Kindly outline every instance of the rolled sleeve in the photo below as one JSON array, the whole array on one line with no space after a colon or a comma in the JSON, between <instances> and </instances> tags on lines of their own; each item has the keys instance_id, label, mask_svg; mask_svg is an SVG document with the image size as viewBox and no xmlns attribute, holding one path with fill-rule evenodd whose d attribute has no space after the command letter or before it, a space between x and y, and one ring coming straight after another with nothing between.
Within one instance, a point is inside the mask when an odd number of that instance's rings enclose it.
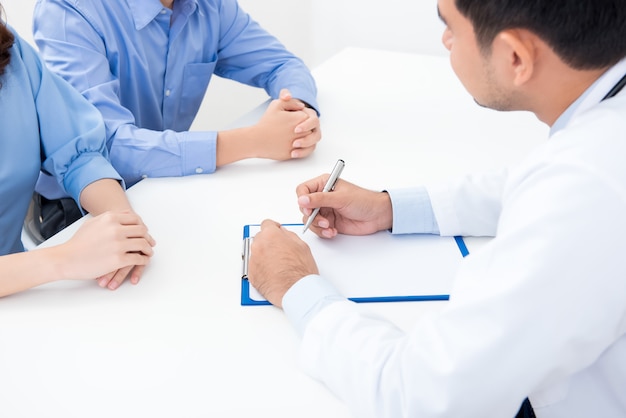
<instances>
[{"instance_id":1,"label":"rolled sleeve","mask_svg":"<svg viewBox=\"0 0 626 418\"><path fill-rule=\"evenodd\" d=\"M78 203L80 195L85 187L94 182L104 178L114 179L120 181L121 186L125 187L123 180L111 165L109 161L101 154L96 152L87 152L81 154L75 159L71 163L64 177L63 185L65 189Z\"/></svg>"},{"instance_id":2,"label":"rolled sleeve","mask_svg":"<svg viewBox=\"0 0 626 418\"><path fill-rule=\"evenodd\" d=\"M44 158L41 177L52 176L57 182L39 182L37 190L47 196L60 197L70 195L78 202L81 191L89 184L103 178L122 179L109 162L105 139L105 131L103 119L97 109L93 106L63 79L49 71L32 48L23 47L23 59L29 69L38 120L41 145ZM49 190L40 190L39 186L45 184L49 186Z\"/></svg>"}]
</instances>

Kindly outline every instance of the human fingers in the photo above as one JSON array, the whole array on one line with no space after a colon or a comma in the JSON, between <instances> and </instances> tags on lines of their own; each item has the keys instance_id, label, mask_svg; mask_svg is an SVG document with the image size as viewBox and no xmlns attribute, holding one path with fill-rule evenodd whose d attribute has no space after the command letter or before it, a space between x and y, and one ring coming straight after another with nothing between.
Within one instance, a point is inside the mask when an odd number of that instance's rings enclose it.
<instances>
[{"instance_id":1,"label":"human fingers","mask_svg":"<svg viewBox=\"0 0 626 418\"><path fill-rule=\"evenodd\" d=\"M117 289L129 275L132 270L131 281L133 284L137 284L146 265L149 261L149 257L139 252L132 252L130 253L126 253L123 257L123 262L126 266L118 270L109 281L106 285L107 289L113 290Z\"/></svg>"},{"instance_id":2,"label":"human fingers","mask_svg":"<svg viewBox=\"0 0 626 418\"><path fill-rule=\"evenodd\" d=\"M112 290L116 289L127 276L133 266L141 266L147 264L154 251L152 246L147 239L140 237L138 238L125 238L117 244L116 249L118 270L107 274L96 279L100 287L107 287ZM135 284L137 283L143 269L140 269L135 276Z\"/></svg>"},{"instance_id":3,"label":"human fingers","mask_svg":"<svg viewBox=\"0 0 626 418\"><path fill-rule=\"evenodd\" d=\"M142 276L146 266L144 265L137 265L139 266L134 266L131 271L130 279L131 283L135 285L138 284Z\"/></svg>"},{"instance_id":4,"label":"human fingers","mask_svg":"<svg viewBox=\"0 0 626 418\"><path fill-rule=\"evenodd\" d=\"M301 123L296 126L293 132L297 134L302 133L307 133L311 132L320 131L320 121L316 111L312 109L308 108L304 108L302 111L309 117Z\"/></svg>"},{"instance_id":5,"label":"human fingers","mask_svg":"<svg viewBox=\"0 0 626 418\"><path fill-rule=\"evenodd\" d=\"M322 191L327 181L329 174L323 174L298 185L296 188L296 194L298 198L320 191ZM309 216L312 211L314 207L308 205L310 201L306 200L307 201L303 201L305 206L299 204L300 210L305 216Z\"/></svg>"},{"instance_id":6,"label":"human fingers","mask_svg":"<svg viewBox=\"0 0 626 418\"><path fill-rule=\"evenodd\" d=\"M114 290L118 288L126 279L130 277L130 282L133 284L138 284L141 277L146 266L145 264L138 264L136 265L130 265L126 267L119 269L115 275L109 281L106 286L110 290ZM147 257L143 256L139 254L131 254L127 259L136 258L142 263L147 262Z\"/></svg>"},{"instance_id":7,"label":"human fingers","mask_svg":"<svg viewBox=\"0 0 626 418\"><path fill-rule=\"evenodd\" d=\"M130 225L122 226L121 232L121 237L126 239L139 238L144 240L152 247L156 245L154 238L149 234L147 227L143 224L136 224Z\"/></svg>"},{"instance_id":8,"label":"human fingers","mask_svg":"<svg viewBox=\"0 0 626 418\"><path fill-rule=\"evenodd\" d=\"M156 243L153 238L149 235L148 230L140 217L132 211L124 211L122 212L106 212L90 219L88 219L80 230L93 228L102 230L112 232L120 239L137 236L143 236L154 245Z\"/></svg>"},{"instance_id":9,"label":"human fingers","mask_svg":"<svg viewBox=\"0 0 626 418\"><path fill-rule=\"evenodd\" d=\"M282 110L291 111L300 111L305 109L304 103L300 100L293 98L293 97L288 89L282 89L279 94L279 98L273 101L269 106L276 106Z\"/></svg>"},{"instance_id":10,"label":"human fingers","mask_svg":"<svg viewBox=\"0 0 626 418\"><path fill-rule=\"evenodd\" d=\"M266 219L261 223L260 228L261 232L266 231L268 231L274 229L279 229L281 228L281 224L271 219Z\"/></svg>"},{"instance_id":11,"label":"human fingers","mask_svg":"<svg viewBox=\"0 0 626 418\"><path fill-rule=\"evenodd\" d=\"M97 278L97 282L100 287L106 287L111 280L114 276L116 274L117 270L112 272L111 272Z\"/></svg>"},{"instance_id":12,"label":"human fingers","mask_svg":"<svg viewBox=\"0 0 626 418\"><path fill-rule=\"evenodd\" d=\"M107 284L106 286L109 290L113 290L117 289L126 278L132 267L133 266L126 266L116 271L112 278L111 279Z\"/></svg>"},{"instance_id":13,"label":"human fingers","mask_svg":"<svg viewBox=\"0 0 626 418\"><path fill-rule=\"evenodd\" d=\"M308 180L300 184L296 188L296 192L297 196L300 196L320 191L322 191L328 179L329 175L328 173L323 174Z\"/></svg>"},{"instance_id":14,"label":"human fingers","mask_svg":"<svg viewBox=\"0 0 626 418\"><path fill-rule=\"evenodd\" d=\"M294 99L292 99L287 101L286 100L282 100L280 101L281 107L282 110L292 112L301 112L305 115L307 114L301 111L305 110L305 106L300 100Z\"/></svg>"},{"instance_id":15,"label":"human fingers","mask_svg":"<svg viewBox=\"0 0 626 418\"><path fill-rule=\"evenodd\" d=\"M293 159L300 159L305 158L312 154L315 150L316 148L316 144L314 144L314 145L306 147L292 149L290 156Z\"/></svg>"},{"instance_id":16,"label":"human fingers","mask_svg":"<svg viewBox=\"0 0 626 418\"><path fill-rule=\"evenodd\" d=\"M113 213L112 215L119 224L128 227L124 229L127 238L134 237L143 237L152 246L156 245L156 241L154 239L149 233L147 227L139 215L131 211L123 211L125 212Z\"/></svg>"},{"instance_id":17,"label":"human fingers","mask_svg":"<svg viewBox=\"0 0 626 418\"><path fill-rule=\"evenodd\" d=\"M288 101L292 99L292 96L289 90L290 89L284 88L280 90L279 97L282 100Z\"/></svg>"},{"instance_id":18,"label":"human fingers","mask_svg":"<svg viewBox=\"0 0 626 418\"><path fill-rule=\"evenodd\" d=\"M331 226L331 222L328 218L323 216L324 211L320 210L314 219L308 229L317 235L322 238L332 238L339 234L337 228ZM306 224L308 220L310 215L303 215L302 219L302 223ZM332 214L332 212L329 213Z\"/></svg>"},{"instance_id":19,"label":"human fingers","mask_svg":"<svg viewBox=\"0 0 626 418\"><path fill-rule=\"evenodd\" d=\"M321 132L319 129L315 129L309 132L305 135L301 136L297 138L293 141L292 145L295 151L299 149L311 148L314 149L316 145L320 142L321 138Z\"/></svg>"},{"instance_id":20,"label":"human fingers","mask_svg":"<svg viewBox=\"0 0 626 418\"><path fill-rule=\"evenodd\" d=\"M340 179L339 179L335 185L332 193L322 191L324 187L318 188L319 184L313 186L316 188L308 193L304 193L298 196L298 205L302 208L311 209L318 208L326 208L339 209L347 204L347 198L348 200L347 192L350 190L345 186L350 184Z\"/></svg>"},{"instance_id":21,"label":"human fingers","mask_svg":"<svg viewBox=\"0 0 626 418\"><path fill-rule=\"evenodd\" d=\"M122 225L143 225L143 222L140 216L132 211L129 210L125 211L116 212L112 211L106 212L94 218L94 219L101 218L105 220L110 221Z\"/></svg>"},{"instance_id":22,"label":"human fingers","mask_svg":"<svg viewBox=\"0 0 626 418\"><path fill-rule=\"evenodd\" d=\"M154 254L154 250L152 245L150 244L148 240L142 237L137 237L135 238L128 238L121 242L119 247L119 251L123 254L131 254L135 253L150 257Z\"/></svg>"}]
</instances>

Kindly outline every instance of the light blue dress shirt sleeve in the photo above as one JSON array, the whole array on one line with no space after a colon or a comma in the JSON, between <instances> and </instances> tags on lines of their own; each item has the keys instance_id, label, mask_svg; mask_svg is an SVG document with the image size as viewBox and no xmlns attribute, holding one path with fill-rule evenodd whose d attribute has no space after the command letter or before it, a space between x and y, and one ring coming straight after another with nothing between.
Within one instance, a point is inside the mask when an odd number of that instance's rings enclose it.
<instances>
[{"instance_id":1,"label":"light blue dress shirt sleeve","mask_svg":"<svg viewBox=\"0 0 626 418\"><path fill-rule=\"evenodd\" d=\"M99 112L65 81L48 70L32 47L16 35L16 40L11 50L11 60L2 77L2 87L0 91L0 123L3 133L0 137L0 217L0 255L22 251L21 230L30 199L41 169L54 185L78 201L81 192L90 183L103 178L121 179L107 159L104 125Z\"/></svg>"},{"instance_id":2,"label":"light blue dress shirt sleeve","mask_svg":"<svg viewBox=\"0 0 626 418\"><path fill-rule=\"evenodd\" d=\"M393 189L387 191L391 199L393 214L393 224L392 233L397 234L418 233L439 234L439 230L426 187L415 187L411 188Z\"/></svg>"},{"instance_id":3,"label":"light blue dress shirt sleeve","mask_svg":"<svg viewBox=\"0 0 626 418\"><path fill-rule=\"evenodd\" d=\"M265 31L241 9L235 0L176 0L173 11L164 7L160 2L143 0L109 0L105 2L79 2L68 0L38 0L34 13L34 37L47 64L69 82L100 110L104 118L111 161L129 186L146 177L180 176L214 172L216 168L216 147L217 131L189 132L190 127L199 109L213 74L264 89L273 98L277 98L282 88L289 88L293 96L317 108L315 83L307 67L275 38Z\"/></svg>"},{"instance_id":4,"label":"light blue dress shirt sleeve","mask_svg":"<svg viewBox=\"0 0 626 418\"><path fill-rule=\"evenodd\" d=\"M292 286L284 296L282 301L284 312L298 333L302 335L310 319L327 306L338 301L346 301L345 297L341 295L328 279L318 275L310 275L302 279ZM425 187L414 187L416 188L393 189L387 191L391 199L393 214L393 222L392 233L396 234L417 233L425 233L438 234L438 226L431 205L429 196Z\"/></svg>"},{"instance_id":5,"label":"light blue dress shirt sleeve","mask_svg":"<svg viewBox=\"0 0 626 418\"><path fill-rule=\"evenodd\" d=\"M303 278L294 284L284 296L282 302L284 312L300 336L302 336L310 319L325 307L334 302L346 300L329 281L318 275L310 275Z\"/></svg>"}]
</instances>

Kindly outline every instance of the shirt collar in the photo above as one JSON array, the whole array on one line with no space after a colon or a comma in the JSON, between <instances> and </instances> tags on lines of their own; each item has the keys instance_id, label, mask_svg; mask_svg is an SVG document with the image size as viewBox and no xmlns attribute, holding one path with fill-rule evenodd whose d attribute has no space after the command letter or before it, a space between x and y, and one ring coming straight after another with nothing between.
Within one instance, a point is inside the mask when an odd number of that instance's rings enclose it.
<instances>
[{"instance_id":1,"label":"shirt collar","mask_svg":"<svg viewBox=\"0 0 626 418\"><path fill-rule=\"evenodd\" d=\"M154 0L127 0L134 23L137 30L141 30L157 17L164 8L160 1ZM182 10L189 11L189 14L197 8L197 0L175 0L175 4L180 3L174 7L182 7Z\"/></svg>"},{"instance_id":2,"label":"shirt collar","mask_svg":"<svg viewBox=\"0 0 626 418\"><path fill-rule=\"evenodd\" d=\"M619 62L604 73L575 101L559 117L550 130L550 136L564 128L577 116L600 102L603 98L621 78L626 72L626 57Z\"/></svg>"}]
</instances>

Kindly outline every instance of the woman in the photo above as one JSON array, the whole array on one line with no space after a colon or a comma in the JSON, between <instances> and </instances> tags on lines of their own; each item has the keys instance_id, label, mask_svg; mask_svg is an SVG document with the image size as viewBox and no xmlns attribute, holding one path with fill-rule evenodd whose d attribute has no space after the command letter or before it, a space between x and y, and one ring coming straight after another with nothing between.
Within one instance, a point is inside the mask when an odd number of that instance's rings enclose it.
<instances>
[{"instance_id":1,"label":"woman","mask_svg":"<svg viewBox=\"0 0 626 418\"><path fill-rule=\"evenodd\" d=\"M154 243L140 217L133 212L124 192L119 175L107 161L104 126L99 112L68 84L47 70L34 49L0 20L0 296L11 294L45 283L65 279L97 279L100 286L115 290L130 274L130 281L136 284L151 256ZM95 216L87 220L69 241L61 245L25 252L21 240L22 226L37 179L52 176L80 205L82 209ZM3 10L0 3L0 16Z\"/></svg>"}]
</instances>

